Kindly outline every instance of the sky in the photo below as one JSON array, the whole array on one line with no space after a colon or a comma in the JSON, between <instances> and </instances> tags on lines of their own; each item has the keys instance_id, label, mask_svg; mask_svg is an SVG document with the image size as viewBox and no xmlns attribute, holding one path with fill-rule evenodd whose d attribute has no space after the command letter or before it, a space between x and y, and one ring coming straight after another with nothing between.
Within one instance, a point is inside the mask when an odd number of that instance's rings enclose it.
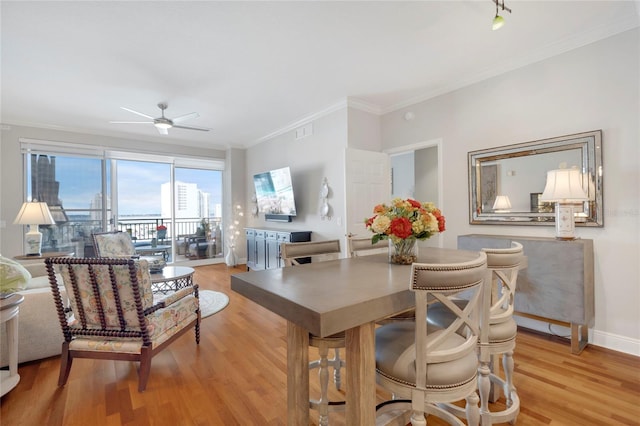
<instances>
[{"instance_id":1,"label":"sky","mask_svg":"<svg viewBox=\"0 0 640 426\"><path fill-rule=\"evenodd\" d=\"M117 178L118 182L118 202L120 215L159 215L161 210L160 201L161 185L170 181L170 164L118 160ZM59 196L65 208L82 209L89 208L91 201L101 190L101 160L89 158L75 158L56 156L56 180L60 183ZM211 194L211 210L215 204L222 204L222 172L192 169L176 168L176 180L188 183L197 183L198 189Z\"/></svg>"}]
</instances>

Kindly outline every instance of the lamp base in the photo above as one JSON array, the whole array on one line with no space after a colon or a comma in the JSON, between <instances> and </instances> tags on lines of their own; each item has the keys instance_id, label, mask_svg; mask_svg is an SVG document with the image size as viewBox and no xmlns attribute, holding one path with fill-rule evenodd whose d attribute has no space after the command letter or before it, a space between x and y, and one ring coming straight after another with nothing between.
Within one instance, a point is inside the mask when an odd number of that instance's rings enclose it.
<instances>
[{"instance_id":1,"label":"lamp base","mask_svg":"<svg viewBox=\"0 0 640 426\"><path fill-rule=\"evenodd\" d=\"M575 239L575 226L573 208L571 204L557 203L556 208L555 222L556 224L556 239L563 240L571 240Z\"/></svg>"},{"instance_id":2,"label":"lamp base","mask_svg":"<svg viewBox=\"0 0 640 426\"><path fill-rule=\"evenodd\" d=\"M25 240L26 244L25 251L25 256L41 256L42 234L38 229L38 225L30 225L29 230L25 235Z\"/></svg>"}]
</instances>

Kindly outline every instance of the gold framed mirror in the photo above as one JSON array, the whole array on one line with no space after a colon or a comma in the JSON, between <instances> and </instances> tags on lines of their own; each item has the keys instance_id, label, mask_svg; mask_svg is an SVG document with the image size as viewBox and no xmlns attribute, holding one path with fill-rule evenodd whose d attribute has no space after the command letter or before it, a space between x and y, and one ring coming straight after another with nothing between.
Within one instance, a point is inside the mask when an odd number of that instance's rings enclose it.
<instances>
[{"instance_id":1,"label":"gold framed mirror","mask_svg":"<svg viewBox=\"0 0 640 426\"><path fill-rule=\"evenodd\" d=\"M554 204L541 202L540 196L545 186L547 170L576 167L582 172L583 187L589 199L574 206L576 226L603 227L603 199L602 130L596 130L582 133L468 152L470 224L537 225L555 226Z\"/></svg>"}]
</instances>

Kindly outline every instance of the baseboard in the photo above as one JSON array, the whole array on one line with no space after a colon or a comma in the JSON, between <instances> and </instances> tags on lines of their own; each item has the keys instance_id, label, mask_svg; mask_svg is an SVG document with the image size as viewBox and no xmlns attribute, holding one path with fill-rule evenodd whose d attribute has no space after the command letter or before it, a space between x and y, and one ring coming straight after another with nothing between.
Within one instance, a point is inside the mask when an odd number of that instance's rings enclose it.
<instances>
[{"instance_id":1,"label":"baseboard","mask_svg":"<svg viewBox=\"0 0 640 426\"><path fill-rule=\"evenodd\" d=\"M591 331L589 341L594 345L636 356L640 356L640 339L634 339L627 337L595 330Z\"/></svg>"},{"instance_id":2,"label":"baseboard","mask_svg":"<svg viewBox=\"0 0 640 426\"><path fill-rule=\"evenodd\" d=\"M592 329L589 329L589 344L624 353L636 356L640 356L640 340ZM521 317L515 317L518 325L525 328L546 334L559 337L564 338L568 341L571 334L570 328L555 324L548 323L529 318Z\"/></svg>"}]
</instances>

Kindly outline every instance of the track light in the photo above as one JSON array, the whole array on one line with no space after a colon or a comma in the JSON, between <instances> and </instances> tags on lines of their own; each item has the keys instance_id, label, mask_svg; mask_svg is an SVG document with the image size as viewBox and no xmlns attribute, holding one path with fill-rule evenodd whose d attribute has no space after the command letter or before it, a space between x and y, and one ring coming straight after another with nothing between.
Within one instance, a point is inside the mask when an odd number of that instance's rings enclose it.
<instances>
[{"instance_id":1,"label":"track light","mask_svg":"<svg viewBox=\"0 0 640 426\"><path fill-rule=\"evenodd\" d=\"M492 30L496 30L500 28L504 25L505 22L503 17L499 15L499 8L501 7L502 10L511 13L511 9L507 8L505 5L504 0L500 1L501 0L491 0L495 3L496 7L496 14L493 20L492 25Z\"/></svg>"}]
</instances>

